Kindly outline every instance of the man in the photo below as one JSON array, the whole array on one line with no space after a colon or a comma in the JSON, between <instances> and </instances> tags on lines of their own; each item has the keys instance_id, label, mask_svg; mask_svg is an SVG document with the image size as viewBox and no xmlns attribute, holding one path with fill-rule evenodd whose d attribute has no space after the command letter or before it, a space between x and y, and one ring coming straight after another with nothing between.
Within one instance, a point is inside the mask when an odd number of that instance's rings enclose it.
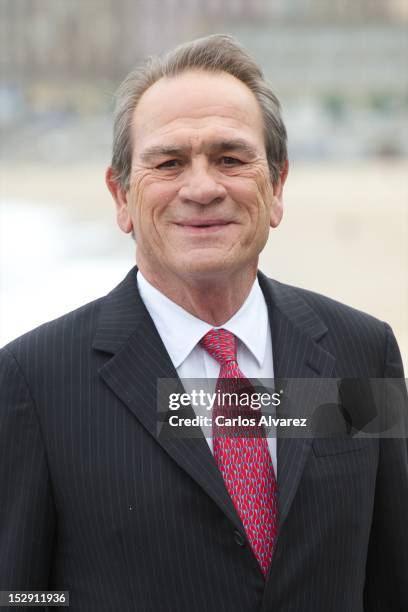
<instances>
[{"instance_id":1,"label":"man","mask_svg":"<svg viewBox=\"0 0 408 612\"><path fill-rule=\"evenodd\" d=\"M118 92L112 163L105 177L116 204L119 227L136 238L137 265L111 293L10 343L1 353L1 425L0 588L4 590L68 590L71 610L190 612L270 612L396 612L408 609L408 544L406 522L408 507L408 466L406 438L353 437L342 431L329 436L272 436L221 436L215 427L206 439L198 427L181 435L161 435L160 422L170 423L158 410L158 390L161 379L214 378L218 392L242 379L312 379L313 399L295 393L295 410L310 414L310 406L324 403L323 380L403 378L397 343L388 325L322 296L269 280L257 270L259 253L282 218L282 193L288 170L285 131L278 104L253 59L231 38L219 35L191 42L129 74ZM291 409L283 402L277 414Z\"/></svg>"}]
</instances>

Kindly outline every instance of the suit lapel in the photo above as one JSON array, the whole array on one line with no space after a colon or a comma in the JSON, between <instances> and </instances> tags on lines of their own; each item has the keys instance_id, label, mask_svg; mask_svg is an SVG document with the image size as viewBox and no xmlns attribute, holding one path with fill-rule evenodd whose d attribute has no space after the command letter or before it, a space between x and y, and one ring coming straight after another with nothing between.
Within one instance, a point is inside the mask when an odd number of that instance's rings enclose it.
<instances>
[{"instance_id":1,"label":"suit lapel","mask_svg":"<svg viewBox=\"0 0 408 612\"><path fill-rule=\"evenodd\" d=\"M93 344L94 349L108 353L112 355L98 372L104 381L130 410L157 442L209 495L238 529L243 530L242 524L227 492L222 478L200 427L176 430L178 435L163 435L159 422L159 410L162 418L168 413L168 400L162 405L158 406L158 379L172 379L173 384L178 385L177 392L183 392L181 382L151 318L146 309L137 290L136 273L137 269L133 268L121 284L106 297L101 314L98 328ZM195 417L192 407L187 407L182 415L188 417ZM172 393L177 390L173 386Z\"/></svg>"},{"instance_id":2,"label":"suit lapel","mask_svg":"<svg viewBox=\"0 0 408 612\"><path fill-rule=\"evenodd\" d=\"M260 272L259 280L269 308L269 319L272 325L272 336L275 388L284 392L277 416L307 418L311 422L311 416L315 408L326 401L327 386L322 379L329 378L333 375L335 361L334 357L320 346L319 342L327 332L327 328L318 316L294 289L268 279ZM277 435L278 495L279 525L278 540L283 528L300 481L311 446L313 437L292 437L294 430L289 430L289 437L283 437L283 432L278 428ZM298 379L308 379L307 384Z\"/></svg>"},{"instance_id":3,"label":"suit lapel","mask_svg":"<svg viewBox=\"0 0 408 612\"><path fill-rule=\"evenodd\" d=\"M161 436L157 411L166 414L167 406L158 406L157 378L171 379L180 385L179 390L183 391L180 380L160 337L138 293L136 279L137 268L133 268L121 284L105 298L96 335L93 344L93 349L112 355L99 372L104 381L129 409L172 459L193 478L214 501L237 528L243 531L242 524L227 492L222 478L200 428L178 431L178 436ZM275 376L275 388L290 388L289 399L284 399L280 407L278 416L294 416L307 417L324 396L323 387L319 379L332 376L335 361L333 356L318 345L319 341L327 333L327 328L316 314L294 289L271 280L259 273L259 281L267 302L272 329L273 356ZM312 438L299 438L281 437L278 430L277 448L278 478L279 534L281 532L300 481L310 448ZM308 385L308 394L304 394L304 387L292 379L316 379L316 385ZM190 406L183 416L196 416Z\"/></svg>"}]
</instances>

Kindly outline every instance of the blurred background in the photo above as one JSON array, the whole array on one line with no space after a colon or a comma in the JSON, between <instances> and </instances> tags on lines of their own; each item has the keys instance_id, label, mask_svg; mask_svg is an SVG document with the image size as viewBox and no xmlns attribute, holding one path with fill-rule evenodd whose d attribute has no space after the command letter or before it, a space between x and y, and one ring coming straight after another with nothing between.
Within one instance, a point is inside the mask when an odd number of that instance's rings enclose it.
<instances>
[{"instance_id":1,"label":"blurred background","mask_svg":"<svg viewBox=\"0 0 408 612\"><path fill-rule=\"evenodd\" d=\"M123 278L134 261L134 243L116 227L113 203L104 185L104 171L110 160L112 123L112 94L127 72L148 55L158 53L187 40L217 32L231 33L257 57L282 105L289 138L290 171L285 193L286 215L280 227L272 233L261 261L261 270L279 280L321 292L389 322L396 333L407 369L408 363L408 93L408 0L162 0L0 0L0 124L1 132L0 271L0 345L39 324L106 293Z\"/></svg>"}]
</instances>

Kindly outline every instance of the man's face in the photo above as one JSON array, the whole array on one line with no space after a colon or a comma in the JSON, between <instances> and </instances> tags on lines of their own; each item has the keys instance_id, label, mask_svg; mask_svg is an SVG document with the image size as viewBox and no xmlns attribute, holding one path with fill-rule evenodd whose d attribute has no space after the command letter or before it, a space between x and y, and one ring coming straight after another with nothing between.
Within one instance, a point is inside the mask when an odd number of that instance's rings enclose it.
<instances>
[{"instance_id":1,"label":"man's face","mask_svg":"<svg viewBox=\"0 0 408 612\"><path fill-rule=\"evenodd\" d=\"M175 77L160 79L143 94L134 112L132 130L133 154L129 190L121 190L108 170L108 185L116 200L118 223L124 232L134 231L137 245L137 262L140 268L151 280L193 282L200 279L227 278L231 274L257 268L258 256L266 242L270 226L277 227L282 215L281 195L286 169L277 183L272 185L266 157L262 117L257 101L251 91L239 80L228 74L191 71Z\"/></svg>"}]
</instances>

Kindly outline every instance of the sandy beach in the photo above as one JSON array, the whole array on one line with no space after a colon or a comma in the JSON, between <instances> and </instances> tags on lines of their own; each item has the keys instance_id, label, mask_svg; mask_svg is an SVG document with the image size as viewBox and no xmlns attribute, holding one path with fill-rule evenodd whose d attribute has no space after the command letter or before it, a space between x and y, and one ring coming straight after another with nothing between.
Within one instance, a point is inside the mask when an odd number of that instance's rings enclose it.
<instances>
[{"instance_id":1,"label":"sandy beach","mask_svg":"<svg viewBox=\"0 0 408 612\"><path fill-rule=\"evenodd\" d=\"M406 369L408 362L408 160L387 160L383 161L323 162L293 162L285 191L285 215L281 226L272 232L267 246L261 257L260 269L279 280L315 290L369 313L391 324L399 341ZM130 238L120 233L115 221L114 207L104 183L105 163L79 164L20 164L1 167L1 285L2 295L0 341L4 343L32 326L64 312L107 291L124 276L134 262L134 246ZM62 271L66 276L59 284L58 299L53 298L57 274ZM32 290L29 304L22 302L21 296L28 285Z\"/></svg>"}]
</instances>

